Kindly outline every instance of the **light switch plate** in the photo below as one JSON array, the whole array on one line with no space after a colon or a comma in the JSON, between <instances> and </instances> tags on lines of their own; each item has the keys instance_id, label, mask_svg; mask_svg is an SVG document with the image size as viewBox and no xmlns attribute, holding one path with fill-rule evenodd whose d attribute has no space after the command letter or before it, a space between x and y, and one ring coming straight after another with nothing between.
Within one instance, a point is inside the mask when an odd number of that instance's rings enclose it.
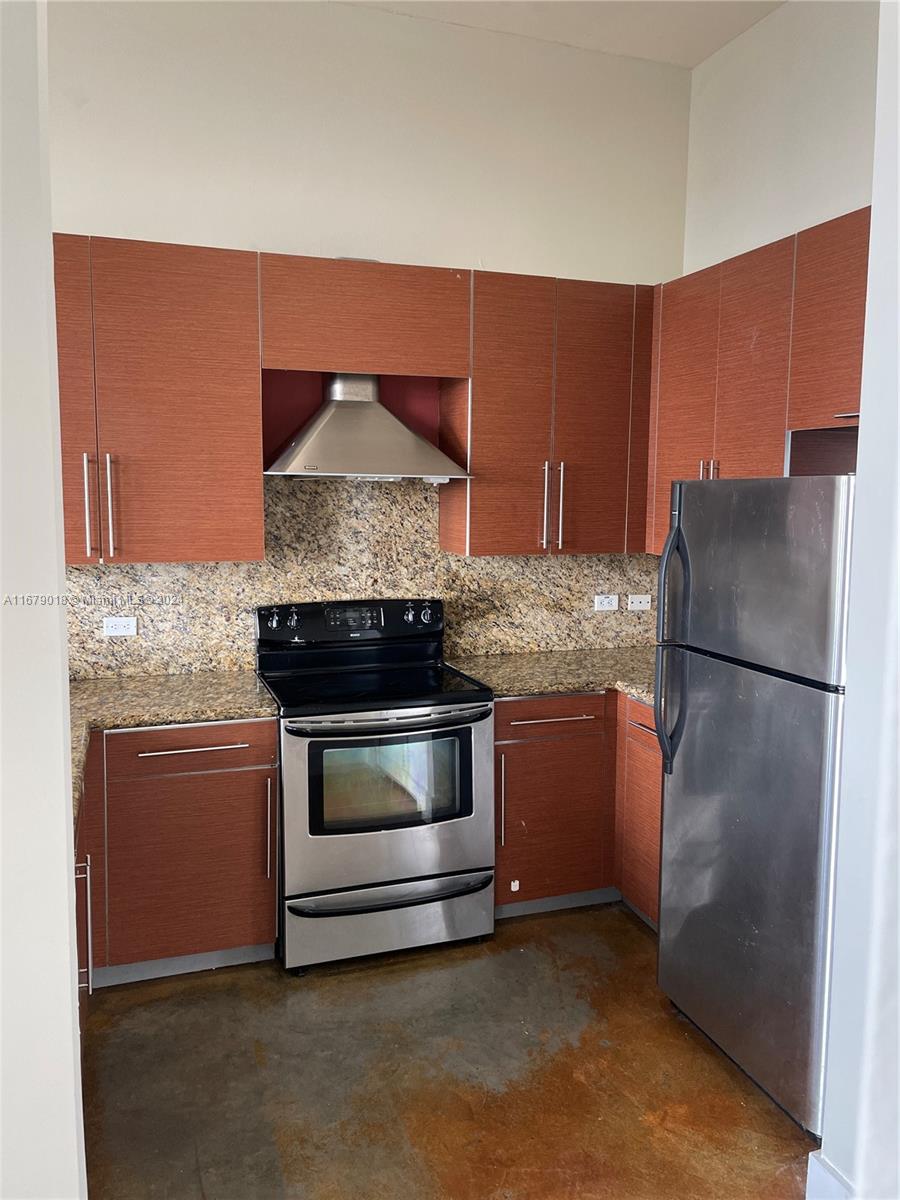
<instances>
[{"instance_id":1,"label":"light switch plate","mask_svg":"<svg viewBox=\"0 0 900 1200\"><path fill-rule=\"evenodd\" d=\"M112 637L135 636L137 631L137 621L136 617L103 617L103 637Z\"/></svg>"},{"instance_id":2,"label":"light switch plate","mask_svg":"<svg viewBox=\"0 0 900 1200\"><path fill-rule=\"evenodd\" d=\"M646 611L650 609L651 605L651 595L647 594L628 594L627 606L629 611Z\"/></svg>"},{"instance_id":3,"label":"light switch plate","mask_svg":"<svg viewBox=\"0 0 900 1200\"><path fill-rule=\"evenodd\" d=\"M594 611L600 612L603 611L613 611L619 609L619 596L616 594L600 594L594 596Z\"/></svg>"}]
</instances>

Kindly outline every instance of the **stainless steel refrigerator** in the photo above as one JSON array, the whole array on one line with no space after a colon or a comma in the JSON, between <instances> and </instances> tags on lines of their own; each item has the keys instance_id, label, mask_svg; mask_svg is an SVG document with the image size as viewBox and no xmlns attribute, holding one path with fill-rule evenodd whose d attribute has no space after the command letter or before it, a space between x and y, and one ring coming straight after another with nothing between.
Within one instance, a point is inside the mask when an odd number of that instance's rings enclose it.
<instances>
[{"instance_id":1,"label":"stainless steel refrigerator","mask_svg":"<svg viewBox=\"0 0 900 1200\"><path fill-rule=\"evenodd\" d=\"M805 1128L820 1133L832 926L834 838L845 676L848 569L854 486L852 475L774 479L693 481L673 484L671 527L660 562L655 719L664 765L659 937L659 985L669 998Z\"/></svg>"}]
</instances>

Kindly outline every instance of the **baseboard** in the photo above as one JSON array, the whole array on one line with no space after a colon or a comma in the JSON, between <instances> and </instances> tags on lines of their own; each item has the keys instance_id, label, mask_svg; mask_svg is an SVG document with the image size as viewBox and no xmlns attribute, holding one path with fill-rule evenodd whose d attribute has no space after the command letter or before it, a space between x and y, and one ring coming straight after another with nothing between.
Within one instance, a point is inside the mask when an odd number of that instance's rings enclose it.
<instances>
[{"instance_id":1,"label":"baseboard","mask_svg":"<svg viewBox=\"0 0 900 1200\"><path fill-rule=\"evenodd\" d=\"M495 918L500 919L585 906L618 902L622 897L617 888L606 888L521 902L500 905L495 910Z\"/></svg>"},{"instance_id":2,"label":"baseboard","mask_svg":"<svg viewBox=\"0 0 900 1200\"><path fill-rule=\"evenodd\" d=\"M854 1196L854 1189L847 1179L831 1164L823 1157L821 1149L808 1155L808 1170L806 1188L806 1200L851 1200Z\"/></svg>"},{"instance_id":3,"label":"baseboard","mask_svg":"<svg viewBox=\"0 0 900 1200\"><path fill-rule=\"evenodd\" d=\"M92 981L94 989L188 973L274 959L275 955L274 943L236 948L195 955L191 955L112 966L94 969Z\"/></svg>"},{"instance_id":4,"label":"baseboard","mask_svg":"<svg viewBox=\"0 0 900 1200\"><path fill-rule=\"evenodd\" d=\"M622 897L622 902L633 914L639 918L655 932L658 933L658 926L650 917L641 910L632 904L624 897Z\"/></svg>"}]
</instances>

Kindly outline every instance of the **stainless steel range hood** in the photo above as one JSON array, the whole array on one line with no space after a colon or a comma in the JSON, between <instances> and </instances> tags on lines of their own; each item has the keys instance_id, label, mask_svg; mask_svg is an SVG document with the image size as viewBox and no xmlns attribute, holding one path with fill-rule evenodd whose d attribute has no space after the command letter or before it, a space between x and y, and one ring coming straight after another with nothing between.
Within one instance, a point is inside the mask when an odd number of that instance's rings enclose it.
<instances>
[{"instance_id":1,"label":"stainless steel range hood","mask_svg":"<svg viewBox=\"0 0 900 1200\"><path fill-rule=\"evenodd\" d=\"M290 475L308 477L341 477L383 480L420 478L435 484L468 477L467 472L429 442L408 428L379 402L377 375L333 375L329 381L327 403L299 433L264 473L271 475Z\"/></svg>"}]
</instances>

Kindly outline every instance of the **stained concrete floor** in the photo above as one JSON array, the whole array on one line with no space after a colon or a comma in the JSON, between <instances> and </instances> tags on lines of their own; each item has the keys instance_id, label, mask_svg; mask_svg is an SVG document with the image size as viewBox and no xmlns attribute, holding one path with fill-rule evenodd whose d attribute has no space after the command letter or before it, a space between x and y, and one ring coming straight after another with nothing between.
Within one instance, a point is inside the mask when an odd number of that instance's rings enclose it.
<instances>
[{"instance_id":1,"label":"stained concrete floor","mask_svg":"<svg viewBox=\"0 0 900 1200\"><path fill-rule=\"evenodd\" d=\"M613 905L501 922L494 940L417 952L316 971L299 980L269 963L120 987L93 995L85 1035L85 1090L90 1200L653 1200L779 1200L803 1196L809 1138L673 1007L655 987L655 938L627 909Z\"/></svg>"}]
</instances>

